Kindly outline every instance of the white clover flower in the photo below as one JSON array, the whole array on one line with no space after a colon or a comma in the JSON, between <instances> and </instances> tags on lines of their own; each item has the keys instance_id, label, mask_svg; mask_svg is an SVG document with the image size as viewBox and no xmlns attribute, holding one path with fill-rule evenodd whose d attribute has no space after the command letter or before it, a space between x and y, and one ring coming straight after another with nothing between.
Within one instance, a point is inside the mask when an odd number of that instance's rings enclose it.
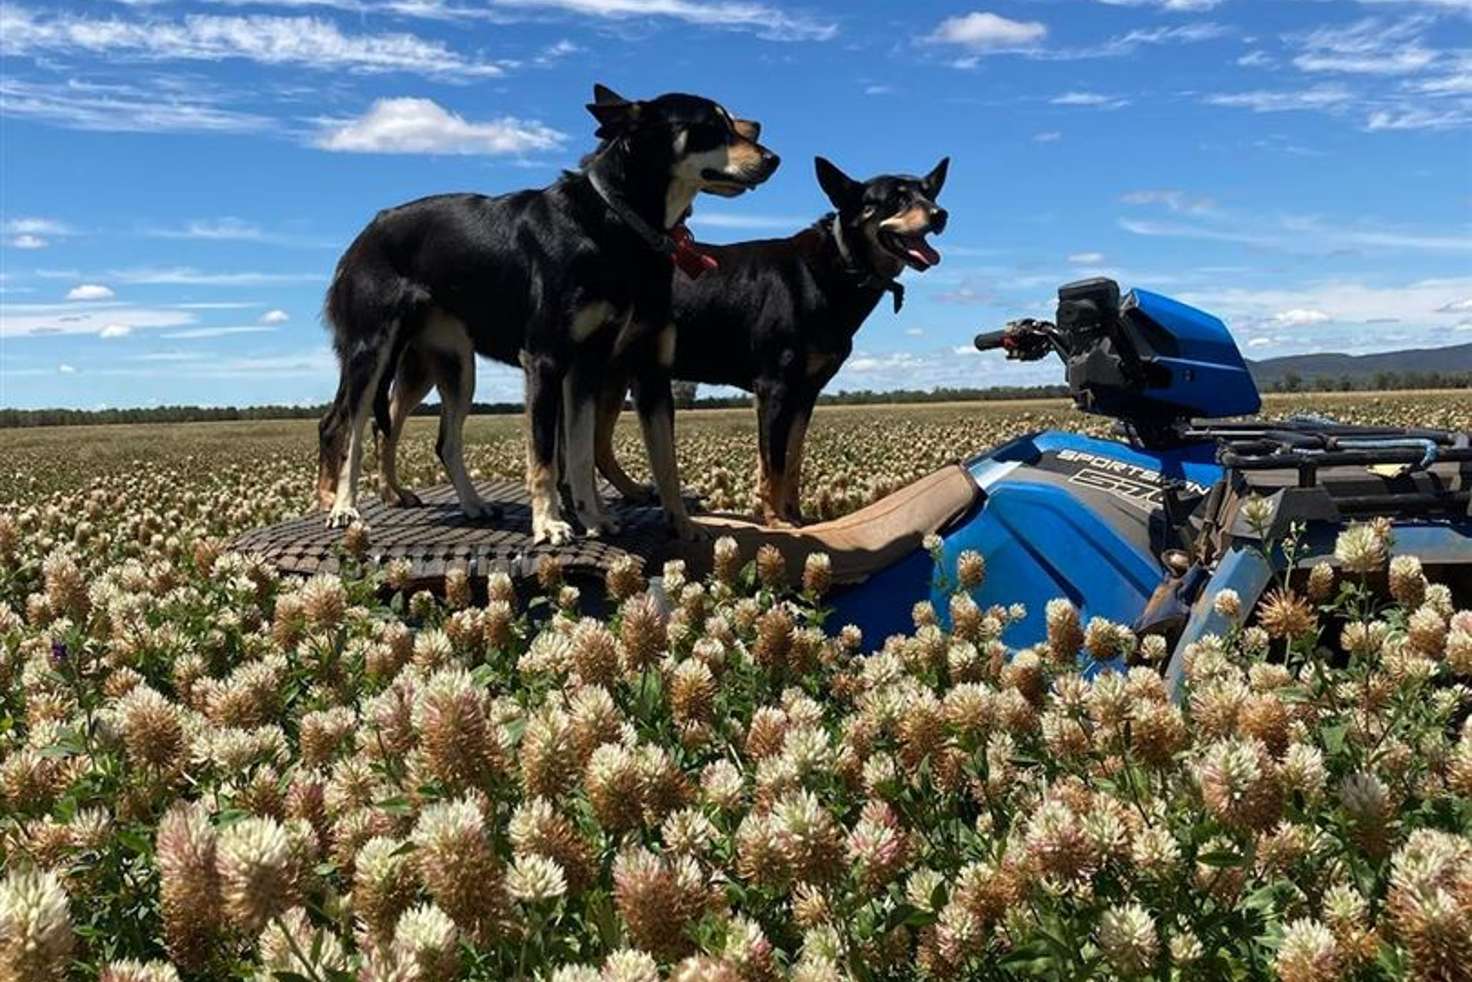
<instances>
[{"instance_id":1,"label":"white clover flower","mask_svg":"<svg viewBox=\"0 0 1472 982\"><path fill-rule=\"evenodd\" d=\"M30 980L59 979L64 976L75 940L68 905L68 897L54 872L12 868L0 884L0 976L26 982Z\"/></svg>"},{"instance_id":2,"label":"white clover flower","mask_svg":"<svg viewBox=\"0 0 1472 982\"><path fill-rule=\"evenodd\" d=\"M561 866L551 859L538 855L518 856L507 873L506 882L507 891L515 898L531 903L551 900L564 895L567 889L565 875Z\"/></svg>"}]
</instances>

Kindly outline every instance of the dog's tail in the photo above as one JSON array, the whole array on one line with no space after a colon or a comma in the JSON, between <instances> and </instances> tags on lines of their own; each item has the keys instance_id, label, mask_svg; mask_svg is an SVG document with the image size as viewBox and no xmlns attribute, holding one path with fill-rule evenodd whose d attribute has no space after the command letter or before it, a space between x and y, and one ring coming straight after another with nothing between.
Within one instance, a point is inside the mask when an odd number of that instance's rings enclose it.
<instances>
[{"instance_id":1,"label":"dog's tail","mask_svg":"<svg viewBox=\"0 0 1472 982\"><path fill-rule=\"evenodd\" d=\"M362 421L357 416L369 396L375 424L385 433L389 426L389 391L408 342L415 336L430 299L426 290L401 275L378 242L375 220L344 254L326 294L323 319L330 332L341 370L341 380L333 401L319 424L319 502L330 508L347 451L350 428Z\"/></svg>"},{"instance_id":2,"label":"dog's tail","mask_svg":"<svg viewBox=\"0 0 1472 982\"><path fill-rule=\"evenodd\" d=\"M401 327L395 334L390 352L390 356L379 378L373 404L373 419L375 428L378 433L386 435L390 433L392 425L390 413L390 402L391 388L398 374L399 366L414 331Z\"/></svg>"}]
</instances>

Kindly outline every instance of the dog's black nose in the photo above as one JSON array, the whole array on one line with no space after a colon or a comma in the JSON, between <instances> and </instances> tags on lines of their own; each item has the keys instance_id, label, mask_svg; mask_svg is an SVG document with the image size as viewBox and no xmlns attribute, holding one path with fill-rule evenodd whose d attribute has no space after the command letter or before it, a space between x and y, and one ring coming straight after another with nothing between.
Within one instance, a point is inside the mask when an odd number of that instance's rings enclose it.
<instances>
[{"instance_id":1,"label":"dog's black nose","mask_svg":"<svg viewBox=\"0 0 1472 982\"><path fill-rule=\"evenodd\" d=\"M762 153L765 170L768 175L773 174L780 164L781 157L763 148Z\"/></svg>"},{"instance_id":2,"label":"dog's black nose","mask_svg":"<svg viewBox=\"0 0 1472 982\"><path fill-rule=\"evenodd\" d=\"M931 230L936 233L940 233L944 231L948 220L948 214L946 210L942 208L935 208L931 213L930 220Z\"/></svg>"}]
</instances>

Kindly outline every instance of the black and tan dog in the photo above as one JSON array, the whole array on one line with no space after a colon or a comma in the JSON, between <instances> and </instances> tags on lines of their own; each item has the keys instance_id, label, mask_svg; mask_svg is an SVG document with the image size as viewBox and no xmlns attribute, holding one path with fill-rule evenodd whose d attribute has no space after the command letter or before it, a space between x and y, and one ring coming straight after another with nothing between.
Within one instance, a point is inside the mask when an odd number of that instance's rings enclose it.
<instances>
[{"instance_id":1,"label":"black and tan dog","mask_svg":"<svg viewBox=\"0 0 1472 982\"><path fill-rule=\"evenodd\" d=\"M718 269L698 280L677 282L674 294L675 348L670 370L676 379L740 387L755 394L758 419L760 516L769 524L800 523L799 498L804 439L817 397L851 352L853 337L887 291L893 293L897 312L903 293L895 279L907 267L923 272L941 259L925 235L944 231L948 214L935 203L946 177L948 158L925 176L885 175L860 183L823 158L815 160L818 182L837 210L790 238L698 247L717 261ZM611 378L600 401L597 441L598 470L626 497L644 501L650 493L627 477L613 454L612 431L627 391L620 379Z\"/></svg>"},{"instance_id":2,"label":"black and tan dog","mask_svg":"<svg viewBox=\"0 0 1472 982\"><path fill-rule=\"evenodd\" d=\"M473 194L437 195L383 211L360 233L339 262L325 306L341 368L340 388L320 428L319 498L333 527L354 521L364 426L371 409L384 439L386 498L408 501L392 472L392 456L403 420L434 384L442 403L437 449L467 517L491 517L493 510L479 497L464 468L462 429L473 395L475 353L524 367L528 436L527 478L535 541L561 544L573 534L558 505L557 445L560 428L565 439L567 478L578 520L591 535L610 527L596 489L593 447L597 399L607 371L637 380L638 408L662 504L682 537L695 535L680 498L673 446L673 407L661 354L670 352L670 294L674 263L695 274L706 265L682 225L697 193L736 196L768 179L779 159L759 144L759 124L737 119L714 101L680 93L631 102L598 85L589 110L597 120L600 145L581 165L546 188L492 197Z\"/></svg>"}]
</instances>

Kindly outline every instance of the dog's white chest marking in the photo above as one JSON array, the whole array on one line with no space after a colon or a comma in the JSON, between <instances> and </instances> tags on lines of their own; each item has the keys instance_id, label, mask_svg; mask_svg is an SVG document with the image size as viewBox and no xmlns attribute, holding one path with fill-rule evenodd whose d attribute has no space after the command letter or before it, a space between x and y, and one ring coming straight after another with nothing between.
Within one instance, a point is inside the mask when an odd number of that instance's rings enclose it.
<instances>
[{"instance_id":1,"label":"dog's white chest marking","mask_svg":"<svg viewBox=\"0 0 1472 982\"><path fill-rule=\"evenodd\" d=\"M616 318L616 311L612 304L605 301L597 301L583 306L574 313L571 328L571 335L574 342L582 343Z\"/></svg>"}]
</instances>

